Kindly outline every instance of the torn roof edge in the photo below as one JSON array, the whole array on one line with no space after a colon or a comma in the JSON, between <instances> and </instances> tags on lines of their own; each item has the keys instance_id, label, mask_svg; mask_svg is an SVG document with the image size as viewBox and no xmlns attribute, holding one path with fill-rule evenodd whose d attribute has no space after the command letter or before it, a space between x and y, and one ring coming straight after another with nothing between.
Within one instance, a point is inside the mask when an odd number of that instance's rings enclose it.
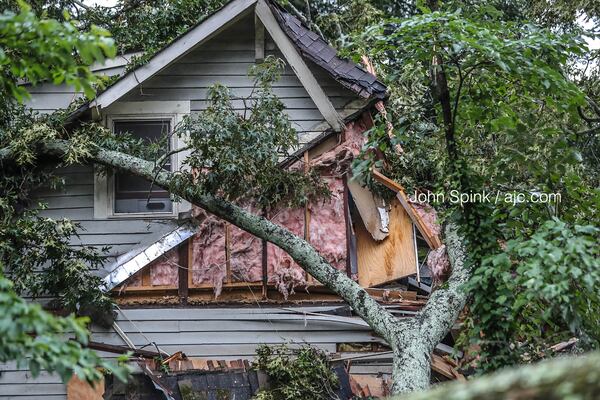
<instances>
[{"instance_id":1,"label":"torn roof edge","mask_svg":"<svg viewBox=\"0 0 600 400\"><path fill-rule=\"evenodd\" d=\"M360 65L350 60L344 59L338 56L338 52L332 47L319 35L312 31L299 20L274 1L267 1L275 16L277 21L286 34L302 54L305 57L326 71L340 84L363 98L376 98L382 100L387 98L387 87L372 74Z\"/></svg>"},{"instance_id":2,"label":"torn roof edge","mask_svg":"<svg viewBox=\"0 0 600 400\"><path fill-rule=\"evenodd\" d=\"M279 163L282 168L286 168L290 166L295 162L303 160L303 154L317 146L332 136L340 133L332 128L328 128L296 150ZM363 113L373 109L375 104L380 100L374 97L363 106L347 116L343 120L344 124L357 120Z\"/></svg>"}]
</instances>

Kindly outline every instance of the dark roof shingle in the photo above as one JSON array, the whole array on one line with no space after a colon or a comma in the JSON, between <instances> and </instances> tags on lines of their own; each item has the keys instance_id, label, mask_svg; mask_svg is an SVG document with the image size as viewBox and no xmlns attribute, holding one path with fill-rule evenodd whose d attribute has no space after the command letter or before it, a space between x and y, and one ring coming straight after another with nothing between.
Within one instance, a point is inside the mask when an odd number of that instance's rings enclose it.
<instances>
[{"instance_id":1,"label":"dark roof shingle","mask_svg":"<svg viewBox=\"0 0 600 400\"><path fill-rule=\"evenodd\" d=\"M338 57L336 50L329 46L327 42L317 34L304 26L300 20L272 2L267 2L271 7L280 26L302 54L328 72L337 81L360 96L366 98L377 98L382 99L386 97L387 87L370 73L360 66L350 61Z\"/></svg>"}]
</instances>

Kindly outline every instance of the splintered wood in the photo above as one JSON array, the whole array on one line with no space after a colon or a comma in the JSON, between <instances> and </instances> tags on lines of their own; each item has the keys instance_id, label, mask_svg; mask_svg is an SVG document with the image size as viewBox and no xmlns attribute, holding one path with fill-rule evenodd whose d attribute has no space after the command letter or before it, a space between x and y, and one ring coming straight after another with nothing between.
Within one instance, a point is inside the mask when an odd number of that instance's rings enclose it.
<instances>
[{"instance_id":1,"label":"splintered wood","mask_svg":"<svg viewBox=\"0 0 600 400\"><path fill-rule=\"evenodd\" d=\"M397 193L397 197L403 207L410 217L413 222L428 244L430 248L435 249L439 248L442 244L438 234L438 230L428 224L426 220L422 217L422 210L417 211L414 206L409 200L402 185L387 177L375 169L371 170L374 179L388 188Z\"/></svg>"}]
</instances>

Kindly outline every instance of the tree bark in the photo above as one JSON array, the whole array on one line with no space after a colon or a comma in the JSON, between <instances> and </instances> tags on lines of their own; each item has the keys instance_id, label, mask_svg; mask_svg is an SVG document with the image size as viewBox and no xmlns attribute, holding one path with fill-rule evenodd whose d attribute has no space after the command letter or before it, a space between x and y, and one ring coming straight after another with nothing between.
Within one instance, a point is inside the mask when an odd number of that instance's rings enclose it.
<instances>
[{"instance_id":1,"label":"tree bark","mask_svg":"<svg viewBox=\"0 0 600 400\"><path fill-rule=\"evenodd\" d=\"M425 389L429 386L430 374L430 356L436 346L447 333L465 304L468 297L459 288L468 278L470 272L464 264L465 253L454 223L446 227L447 247L452 267L452 273L445 287L435 291L424 308L412 318L398 319L380 305L361 287L344 273L331 266L309 243L280 226L216 196L205 193L190 181L180 179L182 175L157 168L156 164L121 152L99 149L92 154L89 161L124 171L152 181L157 185L256 236L276 245L285 251L307 272L343 299L379 335L387 341L394 353L394 361L392 393L401 393ZM63 140L54 140L41 143L39 149L44 154L62 157L68 152L70 142ZM0 163L15 157L10 148L0 149Z\"/></svg>"},{"instance_id":2,"label":"tree bark","mask_svg":"<svg viewBox=\"0 0 600 400\"><path fill-rule=\"evenodd\" d=\"M596 352L585 356L559 358L541 363L503 371L466 382L458 382L441 385L431 390L394 398L394 400L477 400L481 399L492 400L524 399L531 400L572 399L600 399L600 353Z\"/></svg>"},{"instance_id":3,"label":"tree bark","mask_svg":"<svg viewBox=\"0 0 600 400\"><path fill-rule=\"evenodd\" d=\"M411 318L400 320L396 327L396 333L397 337L395 341L399 347L392 346L394 352L392 386L392 393L403 393L426 389L430 382L430 357L435 347L449 331L467 302L468 297L462 286L469 278L471 274L471 269L466 262L466 254L464 246L459 235L457 226L453 222L446 224L445 235L445 242L453 272L443 287L433 292L424 308Z\"/></svg>"}]
</instances>

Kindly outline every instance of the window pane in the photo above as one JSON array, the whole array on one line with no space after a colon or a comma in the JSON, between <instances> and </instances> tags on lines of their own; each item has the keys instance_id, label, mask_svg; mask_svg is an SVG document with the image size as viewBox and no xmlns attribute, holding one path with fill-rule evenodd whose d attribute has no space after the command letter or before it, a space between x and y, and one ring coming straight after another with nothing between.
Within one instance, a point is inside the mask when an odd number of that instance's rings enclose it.
<instances>
[{"instance_id":1,"label":"window pane","mask_svg":"<svg viewBox=\"0 0 600 400\"><path fill-rule=\"evenodd\" d=\"M115 175L115 213L165 212L172 212L172 203L169 197L169 193L161 188L154 186L150 195L151 183L144 179L126 173L118 172ZM136 120L132 121L114 121L114 132L118 134L127 132L135 137L143 139L149 143L154 143L158 142L170 132L170 120ZM171 165L170 160L164 165L164 169L171 170ZM170 150L167 142L166 145L165 152Z\"/></svg>"}]
</instances>

